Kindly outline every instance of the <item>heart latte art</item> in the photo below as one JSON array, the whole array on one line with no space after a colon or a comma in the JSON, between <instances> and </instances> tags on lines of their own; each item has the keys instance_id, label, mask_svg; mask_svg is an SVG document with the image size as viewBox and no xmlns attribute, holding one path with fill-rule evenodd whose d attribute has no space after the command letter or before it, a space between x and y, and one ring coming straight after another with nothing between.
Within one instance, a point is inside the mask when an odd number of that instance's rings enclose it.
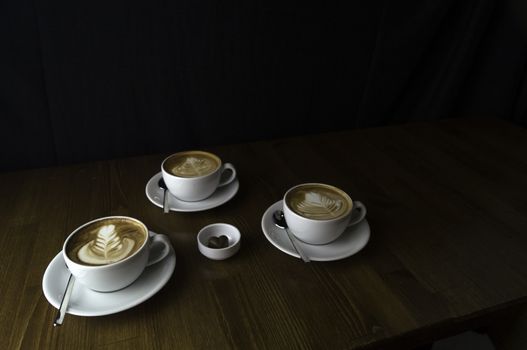
<instances>
[{"instance_id":1,"label":"heart latte art","mask_svg":"<svg viewBox=\"0 0 527 350\"><path fill-rule=\"evenodd\" d=\"M147 237L144 228L134 221L122 219L107 220L99 221L82 228L67 245L67 254L70 259L80 264L97 266L111 264L122 260L134 254L142 245Z\"/></svg>"},{"instance_id":2,"label":"heart latte art","mask_svg":"<svg viewBox=\"0 0 527 350\"><path fill-rule=\"evenodd\" d=\"M324 220L333 219L342 216L350 210L351 204L349 200L338 189L323 185L310 185L298 187L289 193L286 198L288 206L296 213L304 217L317 220Z\"/></svg>"}]
</instances>

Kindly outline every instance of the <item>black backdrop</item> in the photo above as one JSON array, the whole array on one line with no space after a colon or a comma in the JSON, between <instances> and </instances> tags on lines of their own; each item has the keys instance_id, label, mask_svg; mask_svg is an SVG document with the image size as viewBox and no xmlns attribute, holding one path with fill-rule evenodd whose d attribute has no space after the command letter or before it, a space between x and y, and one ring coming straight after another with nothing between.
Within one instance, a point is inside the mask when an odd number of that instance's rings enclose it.
<instances>
[{"instance_id":1,"label":"black backdrop","mask_svg":"<svg viewBox=\"0 0 527 350\"><path fill-rule=\"evenodd\" d=\"M450 117L497 117L527 126L527 31L524 1L463 0L353 1L348 3L258 0L117 0L113 1L81 0L0 0L0 65L1 169L18 169L168 151L323 131Z\"/></svg>"}]
</instances>

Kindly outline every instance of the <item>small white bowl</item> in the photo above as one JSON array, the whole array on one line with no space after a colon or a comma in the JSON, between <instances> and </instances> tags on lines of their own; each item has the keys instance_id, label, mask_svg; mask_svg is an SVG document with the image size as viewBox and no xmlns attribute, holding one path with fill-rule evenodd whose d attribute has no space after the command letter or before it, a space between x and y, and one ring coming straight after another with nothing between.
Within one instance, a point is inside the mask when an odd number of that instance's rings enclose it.
<instances>
[{"instance_id":1,"label":"small white bowl","mask_svg":"<svg viewBox=\"0 0 527 350\"><path fill-rule=\"evenodd\" d=\"M215 223L204 227L199 232L197 236L198 248L203 255L214 260L224 260L234 255L239 250L241 237L240 231L234 226L226 223ZM227 247L221 248L211 248L207 246L208 242L211 237L220 237L222 234L228 238L228 243Z\"/></svg>"}]
</instances>

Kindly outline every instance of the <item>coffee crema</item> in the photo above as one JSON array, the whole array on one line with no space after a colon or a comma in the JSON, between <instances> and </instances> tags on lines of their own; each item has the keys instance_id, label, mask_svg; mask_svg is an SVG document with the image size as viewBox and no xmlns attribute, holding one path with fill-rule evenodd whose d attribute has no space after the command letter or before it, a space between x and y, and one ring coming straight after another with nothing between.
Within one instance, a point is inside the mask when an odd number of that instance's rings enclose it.
<instances>
[{"instance_id":1,"label":"coffee crema","mask_svg":"<svg viewBox=\"0 0 527 350\"><path fill-rule=\"evenodd\" d=\"M212 173L218 169L221 162L217 157L209 153L200 151L188 151L174 154L165 161L164 166L165 170L173 175L180 177L198 177L207 175Z\"/></svg>"},{"instance_id":2,"label":"coffee crema","mask_svg":"<svg viewBox=\"0 0 527 350\"><path fill-rule=\"evenodd\" d=\"M332 186L321 184L308 184L294 188L287 194L285 199L288 207L297 214L303 217L316 220L327 220L337 218L346 214L351 210L352 204L351 200L347 194L339 189Z\"/></svg>"},{"instance_id":3,"label":"coffee crema","mask_svg":"<svg viewBox=\"0 0 527 350\"><path fill-rule=\"evenodd\" d=\"M111 264L122 260L134 254L144 243L148 234L140 223L129 219L121 218L113 218L94 222L80 229L68 242L66 246L66 252L68 257L74 262L80 264L98 266Z\"/></svg>"}]
</instances>

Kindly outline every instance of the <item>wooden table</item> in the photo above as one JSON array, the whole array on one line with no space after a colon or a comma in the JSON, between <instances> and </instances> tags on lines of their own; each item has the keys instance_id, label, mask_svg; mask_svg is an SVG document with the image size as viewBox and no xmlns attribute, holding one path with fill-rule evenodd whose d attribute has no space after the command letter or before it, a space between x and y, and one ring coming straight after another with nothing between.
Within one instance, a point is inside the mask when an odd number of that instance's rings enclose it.
<instances>
[{"instance_id":1,"label":"wooden table","mask_svg":"<svg viewBox=\"0 0 527 350\"><path fill-rule=\"evenodd\" d=\"M211 148L225 160L236 165L241 186L235 198L220 207L202 212L165 214L145 197L145 183L158 171L164 155L142 157L0 174L0 330L0 348L129 349L248 348L410 348L449 334L489 324L500 316L527 303L527 130L496 120L448 120L439 122L357 130ZM63 327L52 328L56 311L43 296L41 281L48 264L61 249L62 242L72 230L91 219L110 215L128 215L138 218L156 232L169 235L178 258L175 272L163 289L147 301L131 309L112 315L91 318L67 315ZM267 241L260 226L263 212L294 184L314 181L335 184L366 204L372 233L370 243L359 253L341 261L304 263L279 251ZM209 260L198 252L195 235L203 226L217 222L232 223L242 231L242 248L234 258L220 262Z\"/></svg>"}]
</instances>

